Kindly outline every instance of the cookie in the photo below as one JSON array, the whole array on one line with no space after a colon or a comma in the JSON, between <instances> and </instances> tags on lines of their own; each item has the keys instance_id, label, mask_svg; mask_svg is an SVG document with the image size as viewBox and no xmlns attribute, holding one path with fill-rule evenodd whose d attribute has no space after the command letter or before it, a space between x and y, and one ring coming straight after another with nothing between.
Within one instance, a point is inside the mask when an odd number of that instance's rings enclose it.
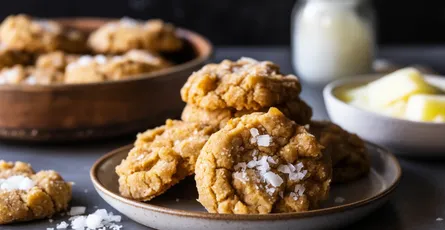
<instances>
[{"instance_id":1,"label":"cookie","mask_svg":"<svg viewBox=\"0 0 445 230\"><path fill-rule=\"evenodd\" d=\"M111 22L104 25L99 28L91 34L88 40L88 43L92 50L97 53L102 53L115 54L124 53L132 49L139 49L148 50L154 52L172 52L180 50L182 47L182 41L176 34L176 30L174 26L159 20L140 21L129 18L123 18L120 20Z\"/></svg>"},{"instance_id":2,"label":"cookie","mask_svg":"<svg viewBox=\"0 0 445 230\"><path fill-rule=\"evenodd\" d=\"M121 164L116 167L116 172L119 176L119 190L122 196L141 201L147 201L163 193L171 187L188 176L194 173L196 160L202 147L214 131L211 127L199 124L173 120L167 120L165 125L139 134L134 148L130 151L126 159L123 160Z\"/></svg>"},{"instance_id":3,"label":"cookie","mask_svg":"<svg viewBox=\"0 0 445 230\"><path fill-rule=\"evenodd\" d=\"M3 68L0 72L0 84L30 84L32 85L37 84L46 85L56 83L62 83L64 76L62 72L56 70L50 69L37 68L30 66L26 66L16 65L9 68Z\"/></svg>"},{"instance_id":4,"label":"cookie","mask_svg":"<svg viewBox=\"0 0 445 230\"><path fill-rule=\"evenodd\" d=\"M292 75L285 75L281 74L278 66L271 62L267 61L258 61L248 58L242 58L236 61L225 60L218 64L209 64L191 75L181 90L181 96L184 102L203 108L210 110L233 108L237 110L259 110L263 108L282 104L291 101L298 100L301 89L301 85L296 77Z\"/></svg>"},{"instance_id":5,"label":"cookie","mask_svg":"<svg viewBox=\"0 0 445 230\"><path fill-rule=\"evenodd\" d=\"M121 56L108 56L100 55L92 56L86 55L82 56L76 61L71 63L66 67L65 74L65 83L88 83L105 81L110 80L118 80L137 77L144 74L160 70L170 66L170 63L158 56L146 51L136 50L132 50Z\"/></svg>"},{"instance_id":6,"label":"cookie","mask_svg":"<svg viewBox=\"0 0 445 230\"><path fill-rule=\"evenodd\" d=\"M26 15L21 14L19 15L13 15L6 18L0 26L0 39L2 43L7 49L35 53L40 53L49 52L57 50L61 50L69 52L85 52L86 48L85 36L79 31L65 29L58 23L54 21L48 20L34 19Z\"/></svg>"},{"instance_id":7,"label":"cookie","mask_svg":"<svg viewBox=\"0 0 445 230\"><path fill-rule=\"evenodd\" d=\"M66 210L72 195L70 184L64 181L62 177L55 171L41 171L35 174L30 165L22 162L18 162L14 163L10 162L0 161L0 224L6 224L46 218L50 217L59 212Z\"/></svg>"},{"instance_id":8,"label":"cookie","mask_svg":"<svg viewBox=\"0 0 445 230\"><path fill-rule=\"evenodd\" d=\"M67 65L71 63L76 61L79 57L79 55L68 54L64 52L60 51L56 51L54 52L47 53L39 56L38 57L36 61L36 67L40 69L49 69L64 72Z\"/></svg>"},{"instance_id":9,"label":"cookie","mask_svg":"<svg viewBox=\"0 0 445 230\"><path fill-rule=\"evenodd\" d=\"M267 112L268 108L264 108L258 111L244 110L238 111L234 109L225 109L209 110L205 109L189 104L187 104L184 109L180 118L184 121L193 122L199 122L205 124L210 125L217 128L223 128L226 124L229 119L236 117L238 117L255 112ZM276 107L282 112L290 119L296 122L297 124L304 125L309 123L312 116L312 109L304 101L300 100L296 100Z\"/></svg>"},{"instance_id":10,"label":"cookie","mask_svg":"<svg viewBox=\"0 0 445 230\"><path fill-rule=\"evenodd\" d=\"M310 125L310 132L316 136L319 141L331 155L333 168L333 183L344 183L356 180L362 177L368 173L370 169L370 159L363 140L359 137L344 130L336 124L326 121L312 121Z\"/></svg>"},{"instance_id":11,"label":"cookie","mask_svg":"<svg viewBox=\"0 0 445 230\"><path fill-rule=\"evenodd\" d=\"M277 108L272 108L266 113L254 113L230 120L224 128L212 135L202 149L197 161L195 171L195 178L199 196L199 201L210 213L259 214L293 212L301 212L317 208L320 202L327 198L330 186L331 176L330 158L322 153L322 147L317 141L314 136L308 133L305 128L288 119Z\"/></svg>"}]
</instances>

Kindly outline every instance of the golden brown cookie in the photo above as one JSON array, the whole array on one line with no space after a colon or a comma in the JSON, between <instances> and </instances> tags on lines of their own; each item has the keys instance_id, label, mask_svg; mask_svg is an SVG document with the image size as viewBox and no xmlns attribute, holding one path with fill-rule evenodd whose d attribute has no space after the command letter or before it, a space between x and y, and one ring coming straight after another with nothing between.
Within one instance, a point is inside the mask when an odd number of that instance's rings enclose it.
<instances>
[{"instance_id":1,"label":"golden brown cookie","mask_svg":"<svg viewBox=\"0 0 445 230\"><path fill-rule=\"evenodd\" d=\"M355 180L367 174L370 169L370 160L363 140L359 137L344 130L336 124L326 121L312 121L310 125L310 132L315 135L321 144L325 147L325 151L330 152L333 168L333 183L343 183Z\"/></svg>"},{"instance_id":2,"label":"golden brown cookie","mask_svg":"<svg viewBox=\"0 0 445 230\"><path fill-rule=\"evenodd\" d=\"M37 84L46 85L54 83L61 83L64 77L62 72L56 70L50 69L37 68L29 66L16 65L9 68L3 68L0 72L0 84L30 84L32 85Z\"/></svg>"},{"instance_id":3,"label":"golden brown cookie","mask_svg":"<svg viewBox=\"0 0 445 230\"><path fill-rule=\"evenodd\" d=\"M163 193L171 187L188 176L194 173L196 160L202 147L214 130L210 127L196 123L188 123L181 121L171 120L167 120L165 125L139 134L135 146L129 153L126 159L121 164L116 167L116 172L119 176L119 189L121 194L125 197L137 200L147 201Z\"/></svg>"},{"instance_id":4,"label":"golden brown cookie","mask_svg":"<svg viewBox=\"0 0 445 230\"><path fill-rule=\"evenodd\" d=\"M301 86L297 78L292 75L285 75L281 74L278 66L271 62L267 61L260 62L249 58L242 58L237 61L233 61L225 60L218 64L209 64L205 66L200 70L192 74L181 90L182 99L187 103L210 110L233 108L237 110L256 110L281 104L298 99L301 90Z\"/></svg>"},{"instance_id":5,"label":"golden brown cookie","mask_svg":"<svg viewBox=\"0 0 445 230\"><path fill-rule=\"evenodd\" d=\"M182 48L182 40L176 35L174 26L159 20L149 20L145 22L136 20L129 18L122 18L122 19L105 24L91 34L88 40L89 46L97 53L109 53L113 54L126 52L132 49L140 49L158 52L171 52L176 51Z\"/></svg>"},{"instance_id":6,"label":"golden brown cookie","mask_svg":"<svg viewBox=\"0 0 445 230\"><path fill-rule=\"evenodd\" d=\"M238 111L234 109L225 109L209 110L205 109L189 104L187 104L182 112L181 119L188 122L199 122L205 124L210 125L217 128L223 128L226 124L229 119L236 117L238 117L255 112L267 112L268 108L264 108L258 111L244 110ZM292 101L276 107L282 112L290 119L296 122L297 124L304 125L309 123L312 116L312 110L304 101L297 99L299 100Z\"/></svg>"},{"instance_id":7,"label":"golden brown cookie","mask_svg":"<svg viewBox=\"0 0 445 230\"><path fill-rule=\"evenodd\" d=\"M16 163L0 161L0 224L5 224L26 221L51 217L56 213L66 210L71 199L71 185L65 182L59 174L53 171L40 171L35 175L30 165L22 162L16 162Z\"/></svg>"},{"instance_id":8,"label":"golden brown cookie","mask_svg":"<svg viewBox=\"0 0 445 230\"><path fill-rule=\"evenodd\" d=\"M58 23L54 21L48 20L34 19L26 15L21 14L7 17L0 26L0 39L2 43L7 49L34 53L51 52L49 51L61 50L69 52L84 52L86 48L85 39L84 35L81 32L72 30L68 30L64 28Z\"/></svg>"},{"instance_id":9,"label":"golden brown cookie","mask_svg":"<svg viewBox=\"0 0 445 230\"><path fill-rule=\"evenodd\" d=\"M64 52L60 51L56 51L49 53L43 54L39 56L38 57L36 61L36 68L43 69L47 69L56 70L62 72L64 72L67 65L71 63L76 61L79 57L79 55L68 54Z\"/></svg>"},{"instance_id":10,"label":"golden brown cookie","mask_svg":"<svg viewBox=\"0 0 445 230\"><path fill-rule=\"evenodd\" d=\"M273 212L299 212L317 208L320 202L328 197L331 177L331 170L330 159L322 154L322 146L316 141L315 137L307 132L305 128L288 119L277 108L272 108L266 113L254 113L230 120L225 127L211 136L201 151L195 169L195 179L199 194L199 202L211 213L257 214L265 214Z\"/></svg>"},{"instance_id":11,"label":"golden brown cookie","mask_svg":"<svg viewBox=\"0 0 445 230\"><path fill-rule=\"evenodd\" d=\"M65 75L65 83L87 83L104 81L109 80L118 80L136 77L140 76L142 74L160 70L165 68L170 65L167 61L162 58L147 51L136 50L132 50L121 56L108 56L100 55L92 56L86 55L82 56L74 62L70 63L66 68Z\"/></svg>"}]
</instances>

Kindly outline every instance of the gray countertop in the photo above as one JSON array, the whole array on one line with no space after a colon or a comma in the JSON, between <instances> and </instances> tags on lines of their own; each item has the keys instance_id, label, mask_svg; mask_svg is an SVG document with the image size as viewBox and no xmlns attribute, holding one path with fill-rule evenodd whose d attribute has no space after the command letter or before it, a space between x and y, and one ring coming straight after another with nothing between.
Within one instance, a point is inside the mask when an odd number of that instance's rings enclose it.
<instances>
[{"instance_id":1,"label":"gray countertop","mask_svg":"<svg viewBox=\"0 0 445 230\"><path fill-rule=\"evenodd\" d=\"M404 175L396 192L390 201L380 209L347 229L445 229L445 221L439 222L435 219L441 217L445 218L445 160L430 160L408 159L400 159ZM49 145L51 144L0 143L0 159L11 161L21 161L30 162L36 170L45 169L53 169L61 173L66 180L75 182L72 205L77 206L87 206L87 212L95 211L95 207L102 208L115 212L111 207L104 202L94 190L89 177L89 170L95 160L110 150L132 142L134 135L115 139L95 142ZM445 58L445 47L415 47L411 48L401 47L389 47L382 49L379 55L403 64L428 64L440 72L445 72L445 66L443 62ZM291 66L289 48L241 48L227 47L217 49L213 60L219 61L225 58L236 59L242 56L246 56L264 60L270 60L280 64L284 73L293 72ZM302 96L313 108L315 119L328 119L322 99L321 90L304 86ZM46 220L0 227L1 230L15 230L46 229L65 219L58 216L52 224ZM122 224L125 229L137 230L146 228L124 217Z\"/></svg>"}]
</instances>

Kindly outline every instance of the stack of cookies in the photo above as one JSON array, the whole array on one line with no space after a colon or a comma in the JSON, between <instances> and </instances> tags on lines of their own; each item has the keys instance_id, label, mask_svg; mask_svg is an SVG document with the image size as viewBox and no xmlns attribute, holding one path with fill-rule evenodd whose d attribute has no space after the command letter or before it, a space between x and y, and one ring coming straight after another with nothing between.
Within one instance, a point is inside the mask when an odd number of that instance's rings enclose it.
<instances>
[{"instance_id":1,"label":"stack of cookies","mask_svg":"<svg viewBox=\"0 0 445 230\"><path fill-rule=\"evenodd\" d=\"M301 90L301 86L297 78L292 75L282 75L278 66L271 62L267 61L260 62L250 58L242 58L237 61L233 61L225 60L218 64L211 64L207 65L200 70L192 74L182 89L181 94L183 101L187 103L182 115L182 120L190 122L198 122L221 128L226 124L229 119L254 112L265 112L271 107L276 107L292 120L301 125L309 124L312 114L312 110L299 96Z\"/></svg>"},{"instance_id":2,"label":"stack of cookies","mask_svg":"<svg viewBox=\"0 0 445 230\"><path fill-rule=\"evenodd\" d=\"M167 120L166 124L138 135L135 146L121 164L116 167L116 172L119 176L119 187L121 195L135 200L148 201L160 195L188 176L195 174L196 185L199 195L198 201L211 213L258 214L293 212L299 212L316 209L328 197L332 180L336 182L348 182L359 178L369 171L369 161L364 143L360 138L343 130L338 126L329 122L311 121L312 109L300 98L301 86L296 76L282 74L277 65L268 61L258 61L248 58L242 58L237 61L225 60L217 64L209 64L191 75L181 90L181 97L187 104L182 114L182 120Z\"/></svg>"}]
</instances>

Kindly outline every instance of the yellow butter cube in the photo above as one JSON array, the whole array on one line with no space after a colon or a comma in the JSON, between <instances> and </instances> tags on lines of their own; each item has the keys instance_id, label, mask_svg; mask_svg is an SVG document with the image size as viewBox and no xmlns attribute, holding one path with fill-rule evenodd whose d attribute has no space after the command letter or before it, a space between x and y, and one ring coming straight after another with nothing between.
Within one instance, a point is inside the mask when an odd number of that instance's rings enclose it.
<instances>
[{"instance_id":1,"label":"yellow butter cube","mask_svg":"<svg viewBox=\"0 0 445 230\"><path fill-rule=\"evenodd\" d=\"M376 108L386 107L396 102L401 101L406 101L411 95L418 94L433 94L438 93L438 90L434 87L430 85L424 80L422 75L417 69L413 68L405 68L387 75L379 79L368 84L368 101L370 106Z\"/></svg>"},{"instance_id":2,"label":"yellow butter cube","mask_svg":"<svg viewBox=\"0 0 445 230\"><path fill-rule=\"evenodd\" d=\"M350 103L354 101L367 101L367 87L365 86L359 86L361 87L351 88L345 88L343 89L341 88L336 92L336 96L341 100L345 102Z\"/></svg>"},{"instance_id":3,"label":"yellow butter cube","mask_svg":"<svg viewBox=\"0 0 445 230\"><path fill-rule=\"evenodd\" d=\"M410 120L418 121L439 122L445 122L445 95L414 95L409 98L406 109L405 113L405 117Z\"/></svg>"}]
</instances>

